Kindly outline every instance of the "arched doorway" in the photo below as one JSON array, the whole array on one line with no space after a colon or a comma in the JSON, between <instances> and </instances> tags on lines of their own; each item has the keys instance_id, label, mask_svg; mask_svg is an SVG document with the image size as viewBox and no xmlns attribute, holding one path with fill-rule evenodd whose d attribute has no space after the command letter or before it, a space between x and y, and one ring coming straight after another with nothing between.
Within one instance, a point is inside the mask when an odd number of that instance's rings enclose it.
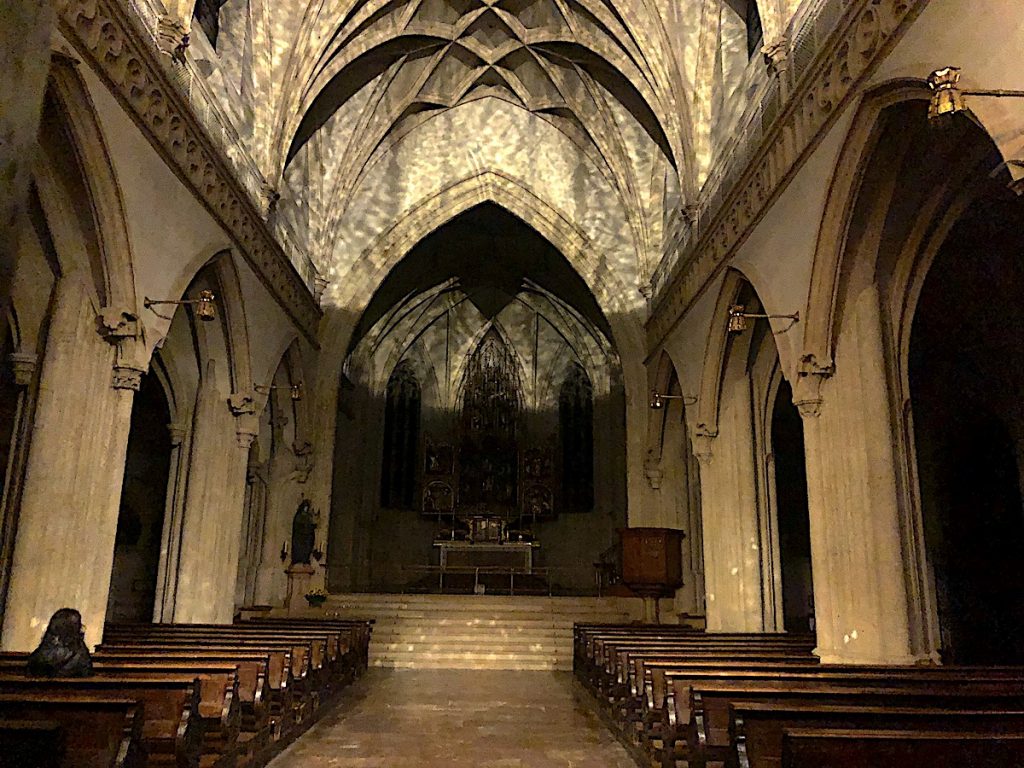
<instances>
[{"instance_id":1,"label":"arched doorway","mask_svg":"<svg viewBox=\"0 0 1024 768\"><path fill-rule=\"evenodd\" d=\"M914 317L910 340L909 376L923 520L930 564L934 577L944 662L1019 665L1024 659L1024 511L1021 483L1021 451L1024 444L1024 321L1018 303L1024 292L1024 263L1021 258L1024 206L1013 197L979 199L954 227L928 270Z\"/></svg>"},{"instance_id":2,"label":"arched doorway","mask_svg":"<svg viewBox=\"0 0 1024 768\"><path fill-rule=\"evenodd\" d=\"M140 389L135 397L131 418L107 612L107 621L147 621L152 620L160 556L162 531L171 463L172 447L168 426L171 420L167 399L158 377L152 371L143 376Z\"/></svg>"},{"instance_id":3,"label":"arched doorway","mask_svg":"<svg viewBox=\"0 0 1024 768\"><path fill-rule=\"evenodd\" d=\"M783 379L779 384L772 411L771 436L774 490L779 536L784 627L788 631L808 631L814 629L813 583L812 579L808 495L802 418L793 402L792 387Z\"/></svg>"},{"instance_id":4,"label":"arched doorway","mask_svg":"<svg viewBox=\"0 0 1024 768\"><path fill-rule=\"evenodd\" d=\"M712 631L808 631L812 626L809 527L802 420L793 402L793 394L783 374L777 337L794 331L795 323L782 317L771 323L763 316L769 313L753 285L737 270L731 270L723 283L705 356L700 398L697 404L697 435L705 441L697 455L701 462L701 487L708 627Z\"/></svg>"}]
</instances>

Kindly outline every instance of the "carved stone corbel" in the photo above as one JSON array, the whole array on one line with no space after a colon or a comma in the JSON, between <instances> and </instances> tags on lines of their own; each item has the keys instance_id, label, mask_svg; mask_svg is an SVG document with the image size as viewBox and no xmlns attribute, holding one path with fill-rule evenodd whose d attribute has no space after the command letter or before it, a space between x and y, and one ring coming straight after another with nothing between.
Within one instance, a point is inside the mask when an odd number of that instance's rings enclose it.
<instances>
[{"instance_id":1,"label":"carved stone corbel","mask_svg":"<svg viewBox=\"0 0 1024 768\"><path fill-rule=\"evenodd\" d=\"M293 445L293 452L295 456L295 468L289 479L295 479L298 483L303 484L307 482L310 476L314 466L313 445L307 441L297 442Z\"/></svg>"},{"instance_id":2,"label":"carved stone corbel","mask_svg":"<svg viewBox=\"0 0 1024 768\"><path fill-rule=\"evenodd\" d=\"M760 50L767 68L769 76L774 77L782 78L783 74L788 68L789 50L790 50L788 38L781 36L765 44Z\"/></svg>"},{"instance_id":3,"label":"carved stone corbel","mask_svg":"<svg viewBox=\"0 0 1024 768\"><path fill-rule=\"evenodd\" d=\"M700 465L705 467L709 466L713 458L713 448L714 442L718 435L717 432L712 432L700 426L698 426L695 432L693 444L693 454L697 459Z\"/></svg>"},{"instance_id":4,"label":"carved stone corbel","mask_svg":"<svg viewBox=\"0 0 1024 768\"><path fill-rule=\"evenodd\" d=\"M168 432L172 447L180 446L183 442L188 432L188 427L184 425L171 423L167 425Z\"/></svg>"},{"instance_id":5,"label":"carved stone corbel","mask_svg":"<svg viewBox=\"0 0 1024 768\"><path fill-rule=\"evenodd\" d=\"M253 392L243 392L232 393L228 398L227 403L232 415L239 417L247 415L254 415L256 411L255 400L255 396Z\"/></svg>"},{"instance_id":6,"label":"carved stone corbel","mask_svg":"<svg viewBox=\"0 0 1024 768\"><path fill-rule=\"evenodd\" d=\"M820 414L823 401L821 390L823 382L834 375L835 370L834 365L831 361L827 363L819 363L814 354L810 353L802 356L797 379L793 388L793 402L803 418L817 418Z\"/></svg>"},{"instance_id":7,"label":"carved stone corbel","mask_svg":"<svg viewBox=\"0 0 1024 768\"><path fill-rule=\"evenodd\" d=\"M313 295L317 305L320 305L322 299L325 292L331 281L319 275L316 275L313 280Z\"/></svg>"},{"instance_id":8,"label":"carved stone corbel","mask_svg":"<svg viewBox=\"0 0 1024 768\"><path fill-rule=\"evenodd\" d=\"M185 49L188 48L190 31L182 20L170 14L166 14L160 17L157 24L157 34L156 39L159 49L176 61L182 61Z\"/></svg>"},{"instance_id":9,"label":"carved stone corbel","mask_svg":"<svg viewBox=\"0 0 1024 768\"><path fill-rule=\"evenodd\" d=\"M661 467L660 461L660 457L656 455L653 449L650 448L644 462L644 474L648 484L652 490L660 490L661 485L664 475L664 471Z\"/></svg>"},{"instance_id":10,"label":"carved stone corbel","mask_svg":"<svg viewBox=\"0 0 1024 768\"><path fill-rule=\"evenodd\" d=\"M33 380L38 363L38 356L32 352L15 352L9 354L8 359L12 368L16 385L20 387L26 387L30 386Z\"/></svg>"},{"instance_id":11,"label":"carved stone corbel","mask_svg":"<svg viewBox=\"0 0 1024 768\"><path fill-rule=\"evenodd\" d=\"M97 330L100 335L117 349L111 384L114 389L138 391L141 385L141 380L148 368L140 324L137 315L131 310L121 307L102 307L97 316Z\"/></svg>"},{"instance_id":12,"label":"carved stone corbel","mask_svg":"<svg viewBox=\"0 0 1024 768\"><path fill-rule=\"evenodd\" d=\"M108 341L116 344L122 339L138 337L139 328L137 315L128 309L108 306L101 309L97 316L98 332Z\"/></svg>"},{"instance_id":13,"label":"carved stone corbel","mask_svg":"<svg viewBox=\"0 0 1024 768\"><path fill-rule=\"evenodd\" d=\"M256 414L255 393L251 392L235 392L228 397L227 404L230 411L236 419L236 436L240 447L247 450L258 435L259 431L259 422Z\"/></svg>"}]
</instances>

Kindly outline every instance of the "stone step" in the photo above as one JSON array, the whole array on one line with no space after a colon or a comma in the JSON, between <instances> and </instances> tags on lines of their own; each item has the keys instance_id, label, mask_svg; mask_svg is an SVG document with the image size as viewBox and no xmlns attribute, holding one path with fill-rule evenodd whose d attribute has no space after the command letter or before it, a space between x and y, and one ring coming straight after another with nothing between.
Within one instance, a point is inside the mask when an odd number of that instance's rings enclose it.
<instances>
[{"instance_id":1,"label":"stone step","mask_svg":"<svg viewBox=\"0 0 1024 768\"><path fill-rule=\"evenodd\" d=\"M503 640L490 643L481 643L479 639L461 641L457 640L424 641L402 640L375 643L373 653L432 651L441 651L449 649L453 651L464 652L478 651L482 653L556 653L571 654L571 645L543 640L525 640L517 642L510 642Z\"/></svg>"},{"instance_id":2,"label":"stone step","mask_svg":"<svg viewBox=\"0 0 1024 768\"><path fill-rule=\"evenodd\" d=\"M331 595L323 609L327 615L376 619L370 649L371 665L401 669L437 668L535 670L572 669L572 627L574 622L623 622L631 620L639 605L623 599L485 596L394 595Z\"/></svg>"},{"instance_id":3,"label":"stone step","mask_svg":"<svg viewBox=\"0 0 1024 768\"><path fill-rule=\"evenodd\" d=\"M512 662L507 661L493 662L485 660L466 662L447 660L418 659L414 660L395 660L373 666L402 670L441 669L505 670L510 671L572 671L571 659L567 662L553 661L527 661L523 660Z\"/></svg>"}]
</instances>

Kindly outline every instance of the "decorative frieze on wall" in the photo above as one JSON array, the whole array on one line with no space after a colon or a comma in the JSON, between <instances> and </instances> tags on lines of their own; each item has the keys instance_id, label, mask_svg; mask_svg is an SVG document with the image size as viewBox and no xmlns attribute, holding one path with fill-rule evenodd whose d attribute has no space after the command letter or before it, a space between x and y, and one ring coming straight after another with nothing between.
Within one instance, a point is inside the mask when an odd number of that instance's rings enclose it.
<instances>
[{"instance_id":1,"label":"decorative frieze on wall","mask_svg":"<svg viewBox=\"0 0 1024 768\"><path fill-rule=\"evenodd\" d=\"M190 188L211 214L225 228L262 282L310 341L315 344L320 311L310 291L267 226L219 148L214 144L167 72L156 49L117 0L60 0L57 7L61 31L98 73L176 175Z\"/></svg>"},{"instance_id":2,"label":"decorative frieze on wall","mask_svg":"<svg viewBox=\"0 0 1024 768\"><path fill-rule=\"evenodd\" d=\"M647 330L649 349L656 349L732 253L744 241L841 112L843 107L927 4L927 0L845 0L841 19L793 88L790 96L772 123L765 127L763 138L732 187L714 210L700 212L700 230L687 254L680 255L677 267L657 292Z\"/></svg>"}]
</instances>

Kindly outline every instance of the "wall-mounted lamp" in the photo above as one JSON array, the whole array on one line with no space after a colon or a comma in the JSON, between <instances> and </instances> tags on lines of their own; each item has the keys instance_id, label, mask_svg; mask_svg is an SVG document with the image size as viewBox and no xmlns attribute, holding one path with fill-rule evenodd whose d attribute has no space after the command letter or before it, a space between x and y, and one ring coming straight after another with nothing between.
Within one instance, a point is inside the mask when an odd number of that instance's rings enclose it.
<instances>
[{"instance_id":1,"label":"wall-mounted lamp","mask_svg":"<svg viewBox=\"0 0 1024 768\"><path fill-rule=\"evenodd\" d=\"M254 384L254 390L259 393L269 395L271 391L282 389L289 390L291 400L296 401L302 400L303 394L301 383L292 385L260 385Z\"/></svg>"},{"instance_id":2,"label":"wall-mounted lamp","mask_svg":"<svg viewBox=\"0 0 1024 768\"><path fill-rule=\"evenodd\" d=\"M759 318L770 319L789 319L794 323L799 322L799 312L791 314L775 314L749 313L745 311L745 305L738 304L730 306L729 311L728 331L734 333L739 333L745 331L748 326L747 319L755 319Z\"/></svg>"},{"instance_id":3,"label":"wall-mounted lamp","mask_svg":"<svg viewBox=\"0 0 1024 768\"><path fill-rule=\"evenodd\" d=\"M656 390L651 390L650 409L658 410L663 409L665 400L681 400L686 405L690 405L697 402L697 398L692 396L660 394Z\"/></svg>"},{"instance_id":4,"label":"wall-mounted lamp","mask_svg":"<svg viewBox=\"0 0 1024 768\"><path fill-rule=\"evenodd\" d=\"M280 558L282 562L286 562L288 558L289 554L288 543L286 540L282 545L280 553Z\"/></svg>"},{"instance_id":5,"label":"wall-mounted lamp","mask_svg":"<svg viewBox=\"0 0 1024 768\"><path fill-rule=\"evenodd\" d=\"M962 111L966 108L964 96L1007 97L1024 97L1024 90L991 89L987 90L964 90L959 88L959 83L962 72L959 67L945 67L934 71L928 77L927 82L932 91L932 96L929 104L928 115L929 120L936 120L948 115L952 115Z\"/></svg>"},{"instance_id":6,"label":"wall-mounted lamp","mask_svg":"<svg viewBox=\"0 0 1024 768\"><path fill-rule=\"evenodd\" d=\"M196 305L195 315L203 321L211 321L216 319L215 294L209 290L201 290L197 299L172 300L154 300L147 297L144 300L144 307L152 310L153 306L164 305L186 305L191 304Z\"/></svg>"}]
</instances>

